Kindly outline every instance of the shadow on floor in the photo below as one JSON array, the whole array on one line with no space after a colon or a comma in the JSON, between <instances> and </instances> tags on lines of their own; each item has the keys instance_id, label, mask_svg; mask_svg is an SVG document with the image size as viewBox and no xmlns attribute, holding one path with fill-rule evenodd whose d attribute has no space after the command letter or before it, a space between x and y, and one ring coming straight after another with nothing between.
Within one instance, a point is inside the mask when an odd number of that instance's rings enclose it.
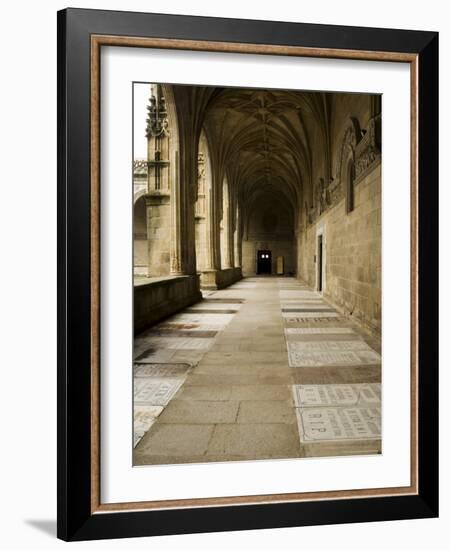
<instances>
[{"instance_id":1,"label":"shadow on floor","mask_svg":"<svg viewBox=\"0 0 450 550\"><path fill-rule=\"evenodd\" d=\"M56 519L28 519L24 521L28 525L35 528L43 533L52 537L56 539Z\"/></svg>"}]
</instances>

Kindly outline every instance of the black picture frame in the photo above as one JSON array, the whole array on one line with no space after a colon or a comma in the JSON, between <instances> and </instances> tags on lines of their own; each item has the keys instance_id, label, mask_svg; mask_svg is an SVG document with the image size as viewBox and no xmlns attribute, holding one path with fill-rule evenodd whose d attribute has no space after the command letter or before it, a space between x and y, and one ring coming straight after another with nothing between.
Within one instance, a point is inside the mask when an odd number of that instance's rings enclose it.
<instances>
[{"instance_id":1,"label":"black picture frame","mask_svg":"<svg viewBox=\"0 0 450 550\"><path fill-rule=\"evenodd\" d=\"M68 9L58 12L58 450L58 537L65 540L80 540L268 528L436 517L438 513L438 33L431 32L199 17L78 9ZM91 401L91 362L92 354L91 323L91 164L90 132L91 128L91 35L108 35L301 47L351 51L408 53L417 56L418 208L418 378L418 490L416 495L405 495L257 504L93 513L91 500L93 479L90 432L92 428Z\"/></svg>"}]
</instances>

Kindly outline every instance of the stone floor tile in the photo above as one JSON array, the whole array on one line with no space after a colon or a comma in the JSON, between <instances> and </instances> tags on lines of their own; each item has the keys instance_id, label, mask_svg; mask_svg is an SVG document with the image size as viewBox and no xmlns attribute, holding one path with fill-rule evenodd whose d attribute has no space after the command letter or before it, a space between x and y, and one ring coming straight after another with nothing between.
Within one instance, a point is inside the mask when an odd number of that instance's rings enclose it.
<instances>
[{"instance_id":1,"label":"stone floor tile","mask_svg":"<svg viewBox=\"0 0 450 550\"><path fill-rule=\"evenodd\" d=\"M231 455L242 457L255 458L267 458L276 457L283 458L300 456L300 449L296 425L280 424L228 424L216 426L214 433L209 444L207 454L222 455L222 456Z\"/></svg>"},{"instance_id":2,"label":"stone floor tile","mask_svg":"<svg viewBox=\"0 0 450 550\"><path fill-rule=\"evenodd\" d=\"M259 400L261 401L242 401L240 404L237 422L245 424L271 424L275 423L290 424L296 424L296 419L293 407L291 401L279 401L273 400L268 402Z\"/></svg>"},{"instance_id":3,"label":"stone floor tile","mask_svg":"<svg viewBox=\"0 0 450 550\"><path fill-rule=\"evenodd\" d=\"M197 425L179 424L167 424L156 422L152 427L144 436L139 443L136 449L136 455L141 455L145 454L151 461L151 456L158 455L178 456L201 455L205 453L213 433L214 427L212 424Z\"/></svg>"},{"instance_id":4,"label":"stone floor tile","mask_svg":"<svg viewBox=\"0 0 450 550\"><path fill-rule=\"evenodd\" d=\"M311 456L336 456L350 454L374 454L381 450L380 440L300 442L293 387L302 385L377 384L381 383L380 340L364 332L352 321L340 315L319 294L292 277L251 277L224 290L209 292L207 298L139 335L135 341L134 356L141 356L138 372L141 379L159 374L168 378L178 373L182 384L175 394L169 396L159 415L146 433L141 430L137 436L142 437L134 451L134 465L216 462ZM351 364L329 364L330 354L357 353ZM289 367L288 344L300 365L309 357L316 366ZM161 370L164 364L184 364L180 368L173 366L166 371ZM326 360L318 365L316 360L321 353Z\"/></svg>"},{"instance_id":5,"label":"stone floor tile","mask_svg":"<svg viewBox=\"0 0 450 550\"><path fill-rule=\"evenodd\" d=\"M229 401L231 394L231 386L221 385L206 385L200 386L184 386L177 396L177 400L209 401Z\"/></svg>"},{"instance_id":6,"label":"stone floor tile","mask_svg":"<svg viewBox=\"0 0 450 550\"><path fill-rule=\"evenodd\" d=\"M173 399L160 415L158 419L159 423L165 423L178 424L182 423L191 424L207 424L230 423L235 422L240 404L235 401L210 401Z\"/></svg>"},{"instance_id":7,"label":"stone floor tile","mask_svg":"<svg viewBox=\"0 0 450 550\"><path fill-rule=\"evenodd\" d=\"M291 396L290 388L288 386L273 384L272 385L268 384L265 385L261 384L255 384L251 385L241 385L232 387L231 400L244 401L248 400L251 401L261 400L265 401L280 400L289 400Z\"/></svg>"}]
</instances>

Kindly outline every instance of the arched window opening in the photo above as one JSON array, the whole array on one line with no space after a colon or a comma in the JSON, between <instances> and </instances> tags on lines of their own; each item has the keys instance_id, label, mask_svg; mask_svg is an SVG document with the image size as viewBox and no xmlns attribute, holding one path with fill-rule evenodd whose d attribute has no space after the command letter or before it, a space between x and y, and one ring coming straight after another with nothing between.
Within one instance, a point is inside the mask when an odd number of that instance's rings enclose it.
<instances>
[{"instance_id":1,"label":"arched window opening","mask_svg":"<svg viewBox=\"0 0 450 550\"><path fill-rule=\"evenodd\" d=\"M147 276L148 272L148 259L147 222L146 218L147 214L145 196L140 196L134 204L133 219L133 246L134 268L134 276Z\"/></svg>"},{"instance_id":2,"label":"arched window opening","mask_svg":"<svg viewBox=\"0 0 450 550\"><path fill-rule=\"evenodd\" d=\"M355 170L354 163L353 159L349 159L347 166L346 175L346 210L347 214L353 211L355 206L355 187L354 183L355 175Z\"/></svg>"}]
</instances>

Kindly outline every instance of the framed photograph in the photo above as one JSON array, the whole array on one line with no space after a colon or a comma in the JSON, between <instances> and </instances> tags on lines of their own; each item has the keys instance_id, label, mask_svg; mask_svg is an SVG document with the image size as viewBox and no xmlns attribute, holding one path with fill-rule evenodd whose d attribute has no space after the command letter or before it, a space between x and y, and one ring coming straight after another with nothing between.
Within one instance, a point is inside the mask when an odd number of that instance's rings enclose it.
<instances>
[{"instance_id":1,"label":"framed photograph","mask_svg":"<svg viewBox=\"0 0 450 550\"><path fill-rule=\"evenodd\" d=\"M438 116L438 34L429 32L75 9L58 12L58 332L58 535L64 541L432 517L438 515L438 288L437 284Z\"/></svg>"}]
</instances>

